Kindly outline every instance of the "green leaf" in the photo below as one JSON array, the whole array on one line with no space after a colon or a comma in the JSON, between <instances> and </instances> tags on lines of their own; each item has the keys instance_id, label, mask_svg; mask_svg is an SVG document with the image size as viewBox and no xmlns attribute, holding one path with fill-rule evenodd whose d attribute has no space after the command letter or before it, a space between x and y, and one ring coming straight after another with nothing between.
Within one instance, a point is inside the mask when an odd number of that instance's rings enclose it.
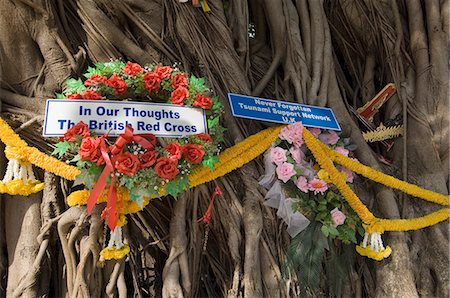
<instances>
[{"instance_id":1,"label":"green leaf","mask_svg":"<svg viewBox=\"0 0 450 298\"><path fill-rule=\"evenodd\" d=\"M329 234L335 236L339 236L339 232L335 227L329 226L331 227L328 227Z\"/></svg>"},{"instance_id":2,"label":"green leaf","mask_svg":"<svg viewBox=\"0 0 450 298\"><path fill-rule=\"evenodd\" d=\"M321 230L323 234L324 234L327 238L329 234L329 230L327 226L326 225L322 225Z\"/></svg>"},{"instance_id":3,"label":"green leaf","mask_svg":"<svg viewBox=\"0 0 450 298\"><path fill-rule=\"evenodd\" d=\"M101 71L99 69L95 68L89 66L86 73L83 75L87 78L91 78L90 77L95 74L100 75L101 75Z\"/></svg>"},{"instance_id":4,"label":"green leaf","mask_svg":"<svg viewBox=\"0 0 450 298\"><path fill-rule=\"evenodd\" d=\"M81 79L77 79L71 78L65 81L66 87L64 90L64 94L68 94L68 93L72 94L77 93L82 93L86 88L84 85L83 81Z\"/></svg>"},{"instance_id":5,"label":"green leaf","mask_svg":"<svg viewBox=\"0 0 450 298\"><path fill-rule=\"evenodd\" d=\"M60 142L56 144L55 143L55 148L53 152L52 151L52 155L58 155L59 159L60 158L71 148L71 144L66 140L62 141L64 142Z\"/></svg>"},{"instance_id":6,"label":"green leaf","mask_svg":"<svg viewBox=\"0 0 450 298\"><path fill-rule=\"evenodd\" d=\"M218 125L219 123L220 118L219 117L215 117L212 119L209 118L207 121L209 129L210 128L212 128Z\"/></svg>"},{"instance_id":7,"label":"green leaf","mask_svg":"<svg viewBox=\"0 0 450 298\"><path fill-rule=\"evenodd\" d=\"M81 185L85 185L87 189L92 189L93 186L96 181L92 175L88 173L90 172L89 171L85 169L81 169L80 173L76 178L74 182L73 186Z\"/></svg>"},{"instance_id":8,"label":"green leaf","mask_svg":"<svg viewBox=\"0 0 450 298\"><path fill-rule=\"evenodd\" d=\"M55 93L56 99L64 99L67 97L62 93Z\"/></svg>"},{"instance_id":9,"label":"green leaf","mask_svg":"<svg viewBox=\"0 0 450 298\"><path fill-rule=\"evenodd\" d=\"M189 80L189 87L198 93L202 93L208 91L208 89L205 84L205 79L203 78L198 78L193 75L192 74Z\"/></svg>"},{"instance_id":10,"label":"green leaf","mask_svg":"<svg viewBox=\"0 0 450 298\"><path fill-rule=\"evenodd\" d=\"M206 166L207 167L211 170L215 169L214 168L214 166L219 160L220 159L216 156L208 156L202 161L202 165Z\"/></svg>"},{"instance_id":11,"label":"green leaf","mask_svg":"<svg viewBox=\"0 0 450 298\"><path fill-rule=\"evenodd\" d=\"M312 221L308 227L292 239L291 243L287 250L286 258L286 262L283 268L284 277L287 274L295 274L300 284L300 293L299 297L313 296L318 287L320 279L320 274L322 270L322 263L327 241L326 237L320 232L322 224Z\"/></svg>"},{"instance_id":12,"label":"green leaf","mask_svg":"<svg viewBox=\"0 0 450 298\"><path fill-rule=\"evenodd\" d=\"M182 176L177 179L173 181L168 182L165 186L166 193L167 193L175 197L181 192L185 189L189 189L190 185L189 186L189 182L186 176Z\"/></svg>"}]
</instances>

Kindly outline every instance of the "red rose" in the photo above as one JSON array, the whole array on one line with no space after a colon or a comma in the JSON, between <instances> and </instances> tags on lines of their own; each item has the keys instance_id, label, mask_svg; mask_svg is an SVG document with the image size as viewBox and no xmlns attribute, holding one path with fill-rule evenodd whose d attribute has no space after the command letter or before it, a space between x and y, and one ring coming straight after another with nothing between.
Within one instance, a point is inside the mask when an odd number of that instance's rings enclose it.
<instances>
[{"instance_id":1,"label":"red rose","mask_svg":"<svg viewBox=\"0 0 450 298\"><path fill-rule=\"evenodd\" d=\"M76 135L84 137L89 137L90 135L90 133L87 124L86 124L82 121L80 121L69 129L68 129L64 135L64 139L70 142L72 142L76 141L75 135L76 137Z\"/></svg>"},{"instance_id":2,"label":"red rose","mask_svg":"<svg viewBox=\"0 0 450 298\"><path fill-rule=\"evenodd\" d=\"M159 90L161 81L160 77L157 74L153 73L146 73L144 76L143 81L144 79L144 88L150 92L156 92Z\"/></svg>"},{"instance_id":3,"label":"red rose","mask_svg":"<svg viewBox=\"0 0 450 298\"><path fill-rule=\"evenodd\" d=\"M158 75L161 80L162 80L170 76L173 70L170 66L156 66L153 71L156 75Z\"/></svg>"},{"instance_id":4,"label":"red rose","mask_svg":"<svg viewBox=\"0 0 450 298\"><path fill-rule=\"evenodd\" d=\"M144 70L139 64L130 62L127 62L126 66L122 69L122 72L130 76L134 76L133 77L140 73L144 71Z\"/></svg>"},{"instance_id":5,"label":"red rose","mask_svg":"<svg viewBox=\"0 0 450 298\"><path fill-rule=\"evenodd\" d=\"M107 77L96 74L94 74L84 82L84 85L87 86L96 86L100 84L104 84L106 85L108 80Z\"/></svg>"},{"instance_id":6,"label":"red rose","mask_svg":"<svg viewBox=\"0 0 450 298\"><path fill-rule=\"evenodd\" d=\"M183 155L186 160L193 164L199 164L202 160L205 153L201 145L195 144L185 144L183 147Z\"/></svg>"},{"instance_id":7,"label":"red rose","mask_svg":"<svg viewBox=\"0 0 450 298\"><path fill-rule=\"evenodd\" d=\"M174 89L176 89L180 86L186 87L187 85L187 79L184 73L179 73L175 75L174 75L171 80L171 84Z\"/></svg>"},{"instance_id":8,"label":"red rose","mask_svg":"<svg viewBox=\"0 0 450 298\"><path fill-rule=\"evenodd\" d=\"M193 104L193 106L195 106L199 107L203 109L209 109L212 107L213 103L211 98L207 96L201 95L203 94L198 94L195 98L195 100Z\"/></svg>"},{"instance_id":9,"label":"red rose","mask_svg":"<svg viewBox=\"0 0 450 298\"><path fill-rule=\"evenodd\" d=\"M128 87L128 86L124 80L116 74L114 73L108 80L108 85L114 88L115 92L116 95L119 96L123 94L127 91Z\"/></svg>"},{"instance_id":10,"label":"red rose","mask_svg":"<svg viewBox=\"0 0 450 298\"><path fill-rule=\"evenodd\" d=\"M82 94L83 99L93 100L97 100L102 99L102 98L101 94L93 90L84 90Z\"/></svg>"},{"instance_id":11,"label":"red rose","mask_svg":"<svg viewBox=\"0 0 450 298\"><path fill-rule=\"evenodd\" d=\"M182 148L179 143L175 142L173 142L164 147L165 151L169 153L168 157L177 160L181 158L182 152Z\"/></svg>"},{"instance_id":12,"label":"red rose","mask_svg":"<svg viewBox=\"0 0 450 298\"><path fill-rule=\"evenodd\" d=\"M205 142L211 142L213 141L210 135L205 133L201 133L194 135L196 136L200 139Z\"/></svg>"},{"instance_id":13,"label":"red rose","mask_svg":"<svg viewBox=\"0 0 450 298\"><path fill-rule=\"evenodd\" d=\"M103 159L101 155L100 148L100 140L99 138L91 137L87 137L82 140L79 150L80 159L82 160L86 160L94 162L99 162L101 157L101 159Z\"/></svg>"},{"instance_id":14,"label":"red rose","mask_svg":"<svg viewBox=\"0 0 450 298\"><path fill-rule=\"evenodd\" d=\"M75 94L68 94L67 97L69 99L82 99L82 95L78 93L73 93Z\"/></svg>"},{"instance_id":15,"label":"red rose","mask_svg":"<svg viewBox=\"0 0 450 298\"><path fill-rule=\"evenodd\" d=\"M177 160L165 157L160 157L157 161L154 169L157 175L162 178L171 180L176 177L179 172Z\"/></svg>"},{"instance_id":16,"label":"red rose","mask_svg":"<svg viewBox=\"0 0 450 298\"><path fill-rule=\"evenodd\" d=\"M158 154L156 151L148 151L143 154L139 155L138 157L140 161L141 165L140 164L141 169L143 169L151 167L156 161Z\"/></svg>"},{"instance_id":17,"label":"red rose","mask_svg":"<svg viewBox=\"0 0 450 298\"><path fill-rule=\"evenodd\" d=\"M170 101L174 104L182 105L184 104L184 100L189 97L189 93L188 89L182 86L180 86L172 92L171 95Z\"/></svg>"},{"instance_id":18,"label":"red rose","mask_svg":"<svg viewBox=\"0 0 450 298\"><path fill-rule=\"evenodd\" d=\"M129 176L133 176L140 168L140 164L139 160L137 156L129 152L125 152L114 156L111 161L115 169L120 173L125 174Z\"/></svg>"}]
</instances>

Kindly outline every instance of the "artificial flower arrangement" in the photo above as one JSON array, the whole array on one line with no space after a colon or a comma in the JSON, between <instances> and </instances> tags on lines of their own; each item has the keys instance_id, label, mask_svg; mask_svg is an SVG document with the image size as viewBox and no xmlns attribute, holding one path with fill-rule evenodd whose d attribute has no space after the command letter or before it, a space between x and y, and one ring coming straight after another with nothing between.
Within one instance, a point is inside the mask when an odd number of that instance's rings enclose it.
<instances>
[{"instance_id":1,"label":"artificial flower arrangement","mask_svg":"<svg viewBox=\"0 0 450 298\"><path fill-rule=\"evenodd\" d=\"M320 168L313 155L303 141L303 125L299 122L284 127L272 147L265 154L266 172L259 183L268 188L266 205L277 208L277 213L288 225L287 231L294 238L288 250L287 259L289 267L294 269L306 288L316 289L322 266L323 257L327 248L335 254L336 250L336 245L339 241L345 244L357 244L357 234L364 236L364 230L360 219L330 180L327 172ZM342 155L351 157L355 146L351 144L349 138L341 138L335 131L316 128L307 128L311 133L322 142ZM354 175L351 171L337 164L336 167L349 185L353 183ZM310 277L316 275L316 279Z\"/></svg>"},{"instance_id":2,"label":"artificial flower arrangement","mask_svg":"<svg viewBox=\"0 0 450 298\"><path fill-rule=\"evenodd\" d=\"M223 111L222 106L217 97L210 97L211 91L206 85L203 78L198 78L193 75L189 76L176 67L147 65L143 67L136 63L117 60L105 63L98 63L93 67L89 67L84 80L71 78L66 81L66 86L61 95L57 93L57 98L96 100L110 99L165 102L170 104L196 107L204 109L207 119L209 134L203 133L191 135L176 139L166 139L161 142L152 134L144 134L134 135L131 127L127 126L124 133L115 139L105 135L99 136L90 131L85 123L80 122L70 128L55 146L54 154L70 163L75 164L80 171L74 184L82 184L99 198L101 191L109 185L110 193L125 188L130 199L142 207L146 197L156 197L162 193L175 196L180 192L189 188L189 175L196 166L202 165L212 169L218 160L219 144L223 139L224 128L220 124L220 115ZM116 223L119 215L115 211L115 221ZM100 191L95 189L102 183ZM114 230L115 224L109 227Z\"/></svg>"}]
</instances>

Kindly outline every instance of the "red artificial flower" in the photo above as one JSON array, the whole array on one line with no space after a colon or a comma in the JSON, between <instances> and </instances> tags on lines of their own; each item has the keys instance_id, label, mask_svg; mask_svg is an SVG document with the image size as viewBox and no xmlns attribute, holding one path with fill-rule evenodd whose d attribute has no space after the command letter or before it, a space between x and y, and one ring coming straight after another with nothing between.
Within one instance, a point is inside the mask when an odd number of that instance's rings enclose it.
<instances>
[{"instance_id":1,"label":"red artificial flower","mask_svg":"<svg viewBox=\"0 0 450 298\"><path fill-rule=\"evenodd\" d=\"M183 147L183 155L186 160L193 164L199 164L202 160L205 153L201 145L195 144L185 144Z\"/></svg>"},{"instance_id":2,"label":"red artificial flower","mask_svg":"<svg viewBox=\"0 0 450 298\"><path fill-rule=\"evenodd\" d=\"M177 160L181 158L182 152L182 148L179 143L175 142L173 142L164 147L165 151L168 152L168 157Z\"/></svg>"},{"instance_id":3,"label":"red artificial flower","mask_svg":"<svg viewBox=\"0 0 450 298\"><path fill-rule=\"evenodd\" d=\"M160 77L154 73L146 73L144 76L143 81L144 79L144 87L147 91L152 92L156 92L159 90L161 81Z\"/></svg>"},{"instance_id":4,"label":"red artificial flower","mask_svg":"<svg viewBox=\"0 0 450 298\"><path fill-rule=\"evenodd\" d=\"M102 99L102 97L100 93L93 90L84 90L82 94L83 99L93 100L97 100Z\"/></svg>"},{"instance_id":5,"label":"red artificial flower","mask_svg":"<svg viewBox=\"0 0 450 298\"><path fill-rule=\"evenodd\" d=\"M213 103L212 99L210 97L200 94L198 94L195 98L193 105L199 107L203 109L209 109L212 107Z\"/></svg>"},{"instance_id":6,"label":"red artificial flower","mask_svg":"<svg viewBox=\"0 0 450 298\"><path fill-rule=\"evenodd\" d=\"M115 92L116 95L119 96L123 94L127 91L128 87L128 86L124 80L121 77L114 73L108 80L107 84L110 86L114 88Z\"/></svg>"},{"instance_id":7,"label":"red artificial flower","mask_svg":"<svg viewBox=\"0 0 450 298\"><path fill-rule=\"evenodd\" d=\"M129 152L125 152L114 156L111 160L114 167L119 173L125 174L129 176L133 176L140 168L140 162L137 156Z\"/></svg>"},{"instance_id":8,"label":"red artificial flower","mask_svg":"<svg viewBox=\"0 0 450 298\"><path fill-rule=\"evenodd\" d=\"M175 178L178 174L179 173L178 164L177 160L165 157L160 157L157 161L154 169L157 175L162 178L171 180Z\"/></svg>"},{"instance_id":9,"label":"red artificial flower","mask_svg":"<svg viewBox=\"0 0 450 298\"><path fill-rule=\"evenodd\" d=\"M96 74L94 74L84 82L84 85L87 86L96 86L100 84L104 84L106 85L108 80L107 77Z\"/></svg>"},{"instance_id":10,"label":"red artificial flower","mask_svg":"<svg viewBox=\"0 0 450 298\"><path fill-rule=\"evenodd\" d=\"M76 141L75 135L76 136L89 137L90 135L90 133L87 124L86 124L82 121L80 121L69 129L66 132L63 139L69 141L69 142L73 142Z\"/></svg>"},{"instance_id":11,"label":"red artificial flower","mask_svg":"<svg viewBox=\"0 0 450 298\"><path fill-rule=\"evenodd\" d=\"M200 139L205 142L211 142L213 141L211 136L208 134L204 133L200 133L195 135L196 136Z\"/></svg>"},{"instance_id":12,"label":"red artificial flower","mask_svg":"<svg viewBox=\"0 0 450 298\"><path fill-rule=\"evenodd\" d=\"M156 66L153 71L156 75L158 75L161 80L162 80L170 76L173 70L170 66Z\"/></svg>"},{"instance_id":13,"label":"red artificial flower","mask_svg":"<svg viewBox=\"0 0 450 298\"><path fill-rule=\"evenodd\" d=\"M176 89L180 86L187 87L187 79L184 73L179 73L175 75L171 78L171 84L174 89Z\"/></svg>"},{"instance_id":14,"label":"red artificial flower","mask_svg":"<svg viewBox=\"0 0 450 298\"><path fill-rule=\"evenodd\" d=\"M99 163L104 163L103 158L100 151L100 147L101 139L93 137L87 137L82 140L79 150L80 159Z\"/></svg>"},{"instance_id":15,"label":"red artificial flower","mask_svg":"<svg viewBox=\"0 0 450 298\"><path fill-rule=\"evenodd\" d=\"M171 95L170 101L174 104L182 105L184 104L184 100L189 97L189 93L188 89L182 86L180 86L172 92Z\"/></svg>"},{"instance_id":16,"label":"red artificial flower","mask_svg":"<svg viewBox=\"0 0 450 298\"><path fill-rule=\"evenodd\" d=\"M67 97L69 99L82 99L82 95L78 93L73 93L75 94L70 93L72 94L68 94Z\"/></svg>"},{"instance_id":17,"label":"red artificial flower","mask_svg":"<svg viewBox=\"0 0 450 298\"><path fill-rule=\"evenodd\" d=\"M140 73L144 71L144 70L139 64L130 62L127 62L126 66L122 69L122 72L130 76L134 76L133 77Z\"/></svg>"},{"instance_id":18,"label":"red artificial flower","mask_svg":"<svg viewBox=\"0 0 450 298\"><path fill-rule=\"evenodd\" d=\"M154 163L155 164L158 154L156 151L150 150L142 154L138 155L138 157L140 161L140 168L143 169L151 167Z\"/></svg>"}]
</instances>

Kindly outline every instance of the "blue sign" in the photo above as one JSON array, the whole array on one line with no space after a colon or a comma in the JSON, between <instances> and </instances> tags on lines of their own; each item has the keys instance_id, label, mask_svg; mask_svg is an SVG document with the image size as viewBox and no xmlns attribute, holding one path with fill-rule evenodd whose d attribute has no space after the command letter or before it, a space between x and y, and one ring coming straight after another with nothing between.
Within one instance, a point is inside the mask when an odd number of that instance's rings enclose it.
<instances>
[{"instance_id":1,"label":"blue sign","mask_svg":"<svg viewBox=\"0 0 450 298\"><path fill-rule=\"evenodd\" d=\"M254 97L230 93L228 93L229 102L233 116L257 120L279 123L290 124L301 121L304 126L341 131L341 129L332 110L328 108L312 106Z\"/></svg>"}]
</instances>

